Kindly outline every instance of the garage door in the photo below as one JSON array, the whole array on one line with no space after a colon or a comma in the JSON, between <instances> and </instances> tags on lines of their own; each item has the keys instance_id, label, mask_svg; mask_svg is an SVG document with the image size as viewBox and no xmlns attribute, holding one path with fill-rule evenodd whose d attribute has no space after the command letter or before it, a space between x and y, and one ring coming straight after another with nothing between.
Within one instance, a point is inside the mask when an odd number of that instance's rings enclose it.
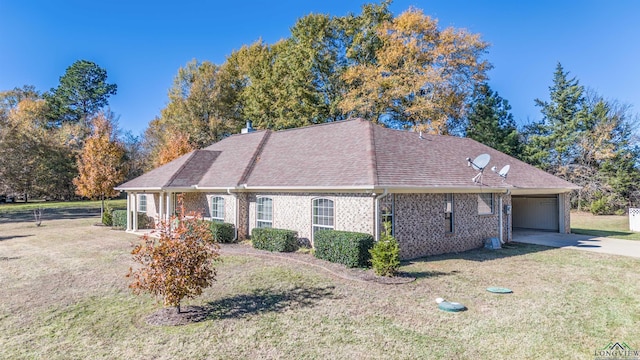
<instances>
[{"instance_id":1,"label":"garage door","mask_svg":"<svg viewBox=\"0 0 640 360\"><path fill-rule=\"evenodd\" d=\"M555 231L559 231L559 216L558 199L557 195L547 195L543 196L512 196L512 208L513 228L519 228L534 229Z\"/></svg>"}]
</instances>

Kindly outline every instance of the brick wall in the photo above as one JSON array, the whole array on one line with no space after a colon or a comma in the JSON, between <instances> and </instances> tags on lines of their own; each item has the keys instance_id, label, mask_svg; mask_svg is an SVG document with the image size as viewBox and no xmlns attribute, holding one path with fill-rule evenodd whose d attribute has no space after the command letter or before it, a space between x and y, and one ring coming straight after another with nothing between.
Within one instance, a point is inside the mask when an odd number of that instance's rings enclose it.
<instances>
[{"instance_id":1,"label":"brick wall","mask_svg":"<svg viewBox=\"0 0 640 360\"><path fill-rule=\"evenodd\" d=\"M374 197L370 194L346 194L332 193L328 194L318 193L266 193L262 194L247 194L248 206L248 231L256 227L256 200L258 196L266 196L272 198L273 210L273 228L296 230L301 241L311 243L312 219L312 201L316 198L326 198L334 201L334 226L335 230L353 231L374 234Z\"/></svg>"},{"instance_id":2,"label":"brick wall","mask_svg":"<svg viewBox=\"0 0 640 360\"><path fill-rule=\"evenodd\" d=\"M494 214L488 215L478 215L478 194L454 194L454 232L450 233L445 233L444 194L395 194L395 235L400 244L401 252L401 258L408 259L431 255L463 251L484 246L484 238L498 237L498 194L494 194Z\"/></svg>"}]
</instances>

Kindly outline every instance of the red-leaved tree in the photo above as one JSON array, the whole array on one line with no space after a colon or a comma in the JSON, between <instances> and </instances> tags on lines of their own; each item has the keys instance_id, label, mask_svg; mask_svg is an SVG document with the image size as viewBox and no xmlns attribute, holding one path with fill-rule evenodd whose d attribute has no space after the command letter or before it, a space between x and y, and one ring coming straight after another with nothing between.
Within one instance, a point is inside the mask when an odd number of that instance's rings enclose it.
<instances>
[{"instance_id":1,"label":"red-leaved tree","mask_svg":"<svg viewBox=\"0 0 640 360\"><path fill-rule=\"evenodd\" d=\"M160 221L154 232L141 237L141 243L137 244L132 251L133 260L142 266L137 269L130 268L127 277L131 277L133 281L129 286L136 295L145 292L163 299L164 306L174 306L179 314L182 299L195 297L201 295L203 290L211 285L217 274L213 263L219 260L219 246L213 239L211 231L207 222L203 220L201 215L193 213L186 214L182 199L179 199L179 214L172 217L170 221Z\"/></svg>"}]
</instances>

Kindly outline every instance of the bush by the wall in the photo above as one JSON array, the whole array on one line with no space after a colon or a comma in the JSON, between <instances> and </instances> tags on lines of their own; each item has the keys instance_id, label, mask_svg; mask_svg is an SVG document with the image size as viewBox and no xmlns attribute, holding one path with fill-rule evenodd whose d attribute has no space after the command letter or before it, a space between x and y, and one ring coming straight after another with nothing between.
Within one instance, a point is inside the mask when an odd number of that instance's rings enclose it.
<instances>
[{"instance_id":1,"label":"bush by the wall","mask_svg":"<svg viewBox=\"0 0 640 360\"><path fill-rule=\"evenodd\" d=\"M122 229L126 229L127 223L127 211L125 210L114 210L111 212L112 218L112 226L113 228Z\"/></svg>"},{"instance_id":2,"label":"bush by the wall","mask_svg":"<svg viewBox=\"0 0 640 360\"><path fill-rule=\"evenodd\" d=\"M381 276L395 276L400 265L399 249L399 245L396 239L388 234L384 234L381 238L369 251L371 255L371 263L375 273Z\"/></svg>"},{"instance_id":3,"label":"bush by the wall","mask_svg":"<svg viewBox=\"0 0 640 360\"><path fill-rule=\"evenodd\" d=\"M210 222L210 229L212 233L214 241L220 243L230 243L234 242L235 234L235 229L234 225L230 223L214 222Z\"/></svg>"},{"instance_id":4,"label":"bush by the wall","mask_svg":"<svg viewBox=\"0 0 640 360\"><path fill-rule=\"evenodd\" d=\"M320 259L342 264L348 267L369 267L370 255L369 250L373 245L373 237L369 234L353 232L330 230L322 230L315 233L314 240L315 256Z\"/></svg>"},{"instance_id":5,"label":"bush by the wall","mask_svg":"<svg viewBox=\"0 0 640 360\"><path fill-rule=\"evenodd\" d=\"M254 248L276 252L291 252L296 250L298 245L297 232L292 230L269 228L252 228L251 240Z\"/></svg>"}]
</instances>

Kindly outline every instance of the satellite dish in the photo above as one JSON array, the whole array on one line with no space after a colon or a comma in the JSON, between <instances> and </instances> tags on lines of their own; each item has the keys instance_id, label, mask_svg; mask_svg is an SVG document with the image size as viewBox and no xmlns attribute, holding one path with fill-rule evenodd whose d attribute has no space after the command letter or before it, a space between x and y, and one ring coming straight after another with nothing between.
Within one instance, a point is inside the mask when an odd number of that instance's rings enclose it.
<instances>
[{"instance_id":1,"label":"satellite dish","mask_svg":"<svg viewBox=\"0 0 640 360\"><path fill-rule=\"evenodd\" d=\"M498 175L502 177L502 178L506 178L508 173L510 169L510 165L505 165L498 173Z\"/></svg>"},{"instance_id":2,"label":"satellite dish","mask_svg":"<svg viewBox=\"0 0 640 360\"><path fill-rule=\"evenodd\" d=\"M483 171L490 161L490 155L488 154L482 154L478 156L477 156L474 160L470 162L473 169L479 171Z\"/></svg>"}]
</instances>

